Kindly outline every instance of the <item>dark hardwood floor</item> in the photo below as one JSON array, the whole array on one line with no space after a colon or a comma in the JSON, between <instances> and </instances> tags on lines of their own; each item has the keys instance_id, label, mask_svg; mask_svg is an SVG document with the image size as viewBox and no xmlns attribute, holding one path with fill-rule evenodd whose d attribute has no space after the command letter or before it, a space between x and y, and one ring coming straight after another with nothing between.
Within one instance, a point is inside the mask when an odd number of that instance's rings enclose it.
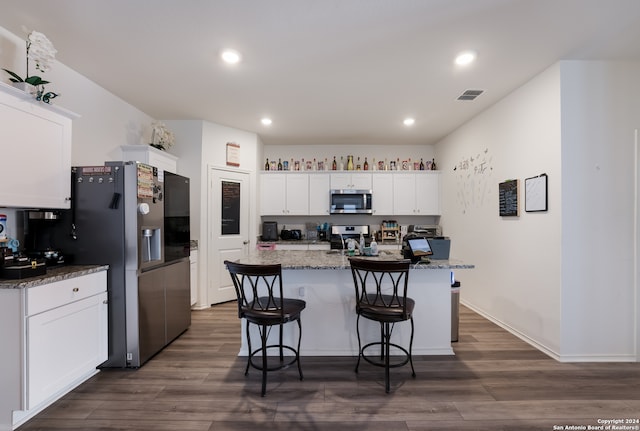
<instances>
[{"instance_id":1,"label":"dark hardwood floor","mask_svg":"<svg viewBox=\"0 0 640 431\"><path fill-rule=\"evenodd\" d=\"M21 431L46 430L292 430L337 431L364 430L381 431L412 430L541 430L572 429L564 426L599 425L598 420L640 420L640 363L558 363L470 310L461 306L460 341L454 344L455 356L421 356L414 358L417 377L412 379L408 365L391 371L392 392L385 395L383 370L364 363L358 375L354 373L355 358L302 357L305 380L299 381L295 367L269 374L267 397L260 397L260 373L253 369L244 377L245 358L238 357L240 325L233 302L194 312L191 328L167 348L138 370L105 370L80 386L21 427ZM638 422L626 425L640 429Z\"/></svg>"}]
</instances>

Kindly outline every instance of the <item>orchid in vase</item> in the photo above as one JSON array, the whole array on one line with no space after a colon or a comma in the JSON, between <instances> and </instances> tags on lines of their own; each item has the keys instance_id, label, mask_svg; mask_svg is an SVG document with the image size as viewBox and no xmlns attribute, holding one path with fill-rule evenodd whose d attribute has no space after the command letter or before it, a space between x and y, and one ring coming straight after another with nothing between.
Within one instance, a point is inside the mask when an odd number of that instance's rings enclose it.
<instances>
[{"instance_id":1,"label":"orchid in vase","mask_svg":"<svg viewBox=\"0 0 640 431\"><path fill-rule=\"evenodd\" d=\"M29 65L31 60L35 65L35 69L44 72L49 70L57 52L50 40L43 34L33 30L28 36L26 43L26 77L23 79L16 73L6 69L2 69L10 75L10 81L15 84L18 83L27 83L37 88L37 99L48 103L50 99L58 96L58 94L51 92L44 92L44 85L50 83L36 75L29 76Z\"/></svg>"}]
</instances>

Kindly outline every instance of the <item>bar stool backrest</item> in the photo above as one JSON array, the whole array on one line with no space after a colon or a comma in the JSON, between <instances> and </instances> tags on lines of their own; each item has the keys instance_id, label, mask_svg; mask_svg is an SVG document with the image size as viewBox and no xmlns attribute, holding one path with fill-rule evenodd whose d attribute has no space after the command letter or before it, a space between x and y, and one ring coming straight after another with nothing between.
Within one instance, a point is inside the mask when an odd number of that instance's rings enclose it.
<instances>
[{"instance_id":1,"label":"bar stool backrest","mask_svg":"<svg viewBox=\"0 0 640 431\"><path fill-rule=\"evenodd\" d=\"M399 320L405 320L409 318L407 314L407 301L408 279L410 260L380 261L363 258L349 258L354 281L357 309L373 307L380 309L388 308L402 311Z\"/></svg>"},{"instance_id":2,"label":"bar stool backrest","mask_svg":"<svg viewBox=\"0 0 640 431\"><path fill-rule=\"evenodd\" d=\"M281 264L265 265L256 265L242 264L229 261L224 262L231 276L237 296L238 308L238 314L240 318L246 317L247 312L252 314L256 312L269 314L273 316L278 315L283 316L283 308L282 304L283 292Z\"/></svg>"}]
</instances>

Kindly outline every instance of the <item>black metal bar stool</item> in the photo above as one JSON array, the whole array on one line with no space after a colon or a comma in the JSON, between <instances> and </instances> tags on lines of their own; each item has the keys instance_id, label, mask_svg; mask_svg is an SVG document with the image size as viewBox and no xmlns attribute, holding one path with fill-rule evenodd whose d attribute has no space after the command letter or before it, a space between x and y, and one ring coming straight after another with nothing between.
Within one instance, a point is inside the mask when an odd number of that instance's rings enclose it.
<instances>
[{"instance_id":1,"label":"black metal bar stool","mask_svg":"<svg viewBox=\"0 0 640 431\"><path fill-rule=\"evenodd\" d=\"M383 261L363 258L349 258L356 294L357 331L359 350L359 355L355 370L357 374L361 357L373 365L385 367L385 390L388 394L390 390L390 368L400 367L410 362L412 373L412 378L416 376L412 360L412 347L414 332L413 312L415 305L415 301L407 296L410 260ZM360 317L379 322L381 333L380 341L372 342L362 346L359 327ZM395 323L407 321L411 321L411 332L408 350L400 345L391 342L391 337ZM394 347L404 353L398 362L390 363L390 347ZM380 346L380 357L376 358L364 352L372 346Z\"/></svg>"},{"instance_id":2,"label":"black metal bar stool","mask_svg":"<svg viewBox=\"0 0 640 431\"><path fill-rule=\"evenodd\" d=\"M302 332L300 315L307 305L304 300L283 298L281 264L267 265L250 265L224 261L231 276L237 296L238 310L239 319L246 319L246 334L248 346L248 357L245 372L246 377L250 366L262 371L262 397L266 392L267 372L283 369L296 362L301 380L303 376L300 364L299 353ZM283 324L294 321L298 322L298 343L296 348L283 344ZM250 332L250 323L258 326L261 339L261 346L252 351ZM270 331L273 326L279 326L279 344L266 345ZM279 360L277 364L268 366L267 349L279 348ZM284 349L294 353L293 358L285 361ZM256 354L261 354L262 360L260 364L256 364L253 359Z\"/></svg>"}]
</instances>

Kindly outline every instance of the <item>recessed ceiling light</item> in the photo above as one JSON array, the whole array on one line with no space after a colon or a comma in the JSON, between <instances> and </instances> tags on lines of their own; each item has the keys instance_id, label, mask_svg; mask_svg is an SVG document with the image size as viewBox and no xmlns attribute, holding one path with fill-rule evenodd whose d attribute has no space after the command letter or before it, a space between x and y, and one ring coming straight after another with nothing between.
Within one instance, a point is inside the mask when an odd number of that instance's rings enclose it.
<instances>
[{"instance_id":1,"label":"recessed ceiling light","mask_svg":"<svg viewBox=\"0 0 640 431\"><path fill-rule=\"evenodd\" d=\"M235 64L239 62L241 58L240 54L237 51L233 50L224 50L221 55L221 57L226 63L231 64Z\"/></svg>"},{"instance_id":2,"label":"recessed ceiling light","mask_svg":"<svg viewBox=\"0 0 640 431\"><path fill-rule=\"evenodd\" d=\"M461 53L456 57L455 62L457 65L464 66L468 65L474 61L476 60L477 54L473 51L466 51Z\"/></svg>"},{"instance_id":3,"label":"recessed ceiling light","mask_svg":"<svg viewBox=\"0 0 640 431\"><path fill-rule=\"evenodd\" d=\"M270 118L266 118L266 117L261 119L261 123L266 126L268 126L272 124L272 120Z\"/></svg>"},{"instance_id":4,"label":"recessed ceiling light","mask_svg":"<svg viewBox=\"0 0 640 431\"><path fill-rule=\"evenodd\" d=\"M415 119L413 118L406 118L405 120L404 118L403 124L406 126L411 126L415 124Z\"/></svg>"}]
</instances>

